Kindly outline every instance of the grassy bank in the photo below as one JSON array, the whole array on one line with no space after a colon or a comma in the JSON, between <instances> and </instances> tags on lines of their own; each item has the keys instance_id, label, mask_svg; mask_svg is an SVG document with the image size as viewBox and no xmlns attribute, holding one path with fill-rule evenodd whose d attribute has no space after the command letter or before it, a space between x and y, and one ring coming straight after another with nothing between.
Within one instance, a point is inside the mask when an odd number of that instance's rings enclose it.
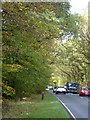
<instances>
[{"instance_id":1,"label":"grassy bank","mask_svg":"<svg viewBox=\"0 0 90 120\"><path fill-rule=\"evenodd\" d=\"M5 106L3 112L3 118L68 118L70 117L59 101L51 94L47 92L45 94L44 100L41 99L41 95L34 95L33 94L32 99L27 99L26 101L24 100L15 102L13 101L8 101L8 105L9 107L8 111L5 110Z\"/></svg>"}]
</instances>

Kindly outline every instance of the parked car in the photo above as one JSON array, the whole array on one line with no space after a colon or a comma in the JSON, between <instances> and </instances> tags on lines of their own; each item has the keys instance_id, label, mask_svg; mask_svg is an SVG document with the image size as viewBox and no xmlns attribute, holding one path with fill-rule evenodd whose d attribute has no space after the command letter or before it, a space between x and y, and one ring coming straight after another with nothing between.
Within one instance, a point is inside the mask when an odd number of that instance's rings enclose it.
<instances>
[{"instance_id":1,"label":"parked car","mask_svg":"<svg viewBox=\"0 0 90 120\"><path fill-rule=\"evenodd\" d=\"M55 93L57 89L57 87L54 87L53 89L53 93Z\"/></svg>"},{"instance_id":2,"label":"parked car","mask_svg":"<svg viewBox=\"0 0 90 120\"><path fill-rule=\"evenodd\" d=\"M53 90L53 86L48 86L47 85L46 90Z\"/></svg>"},{"instance_id":3,"label":"parked car","mask_svg":"<svg viewBox=\"0 0 90 120\"><path fill-rule=\"evenodd\" d=\"M53 86L48 86L49 91L50 90L53 90Z\"/></svg>"},{"instance_id":4,"label":"parked car","mask_svg":"<svg viewBox=\"0 0 90 120\"><path fill-rule=\"evenodd\" d=\"M64 86L58 86L57 91L56 89L56 94L61 93L62 93L66 94L66 90Z\"/></svg>"},{"instance_id":5,"label":"parked car","mask_svg":"<svg viewBox=\"0 0 90 120\"><path fill-rule=\"evenodd\" d=\"M45 90L47 90L48 92L49 88L47 86Z\"/></svg>"},{"instance_id":6,"label":"parked car","mask_svg":"<svg viewBox=\"0 0 90 120\"><path fill-rule=\"evenodd\" d=\"M79 94L79 96L90 96L90 87L81 87Z\"/></svg>"}]
</instances>

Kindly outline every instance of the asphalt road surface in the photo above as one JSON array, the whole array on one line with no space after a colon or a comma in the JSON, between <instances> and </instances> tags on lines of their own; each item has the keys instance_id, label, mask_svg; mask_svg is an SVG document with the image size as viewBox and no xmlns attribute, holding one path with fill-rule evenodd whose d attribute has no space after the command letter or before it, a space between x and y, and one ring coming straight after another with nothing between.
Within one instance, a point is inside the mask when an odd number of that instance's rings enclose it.
<instances>
[{"instance_id":1,"label":"asphalt road surface","mask_svg":"<svg viewBox=\"0 0 90 120\"><path fill-rule=\"evenodd\" d=\"M58 96L58 100L59 98L61 102L69 109L72 114L76 119L81 118L81 119L85 118L83 119L87 120L85 119L90 120L90 97L85 96L83 97L82 97L77 94L67 93L66 95L64 94L57 94L59 95L54 94L57 98Z\"/></svg>"}]
</instances>

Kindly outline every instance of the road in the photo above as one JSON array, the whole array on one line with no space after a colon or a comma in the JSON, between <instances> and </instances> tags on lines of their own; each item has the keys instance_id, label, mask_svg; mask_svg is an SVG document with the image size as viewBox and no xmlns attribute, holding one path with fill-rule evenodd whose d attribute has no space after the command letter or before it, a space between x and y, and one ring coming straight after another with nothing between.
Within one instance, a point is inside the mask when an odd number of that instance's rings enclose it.
<instances>
[{"instance_id":1,"label":"road","mask_svg":"<svg viewBox=\"0 0 90 120\"><path fill-rule=\"evenodd\" d=\"M59 100L64 104L65 104L65 105L70 111L76 119L79 118L84 118L86 120L88 117L88 120L90 120L90 103L89 105L90 101L90 97L81 97L77 94L67 93L66 95L62 94L57 94L59 95L53 94L57 97L58 97Z\"/></svg>"},{"instance_id":2,"label":"road","mask_svg":"<svg viewBox=\"0 0 90 120\"><path fill-rule=\"evenodd\" d=\"M0 120L1 120L2 117L2 101L0 97ZM1 96L0 96L1 97Z\"/></svg>"}]
</instances>

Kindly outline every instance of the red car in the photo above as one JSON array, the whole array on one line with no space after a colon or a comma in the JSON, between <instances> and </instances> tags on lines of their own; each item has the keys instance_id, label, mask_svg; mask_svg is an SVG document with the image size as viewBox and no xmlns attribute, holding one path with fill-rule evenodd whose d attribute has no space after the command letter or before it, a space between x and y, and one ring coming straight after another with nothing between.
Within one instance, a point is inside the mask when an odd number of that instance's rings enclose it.
<instances>
[{"instance_id":1,"label":"red car","mask_svg":"<svg viewBox=\"0 0 90 120\"><path fill-rule=\"evenodd\" d=\"M79 96L90 96L90 87L83 87L80 89Z\"/></svg>"}]
</instances>

